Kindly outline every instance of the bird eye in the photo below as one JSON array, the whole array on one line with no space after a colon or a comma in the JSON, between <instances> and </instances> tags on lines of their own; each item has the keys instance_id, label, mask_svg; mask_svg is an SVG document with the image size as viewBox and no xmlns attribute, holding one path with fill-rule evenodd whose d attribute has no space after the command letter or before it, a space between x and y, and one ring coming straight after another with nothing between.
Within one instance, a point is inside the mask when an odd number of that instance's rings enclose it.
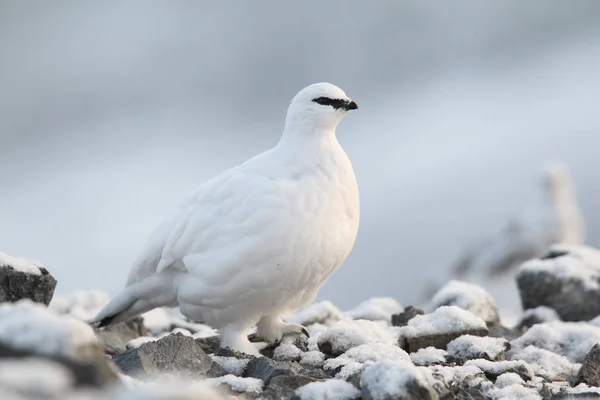
<instances>
[{"instance_id":1,"label":"bird eye","mask_svg":"<svg viewBox=\"0 0 600 400\"><path fill-rule=\"evenodd\" d=\"M312 101L321 105L330 106L334 108L335 109L346 108L348 101L343 99L333 99L326 97L320 97L312 100Z\"/></svg>"}]
</instances>

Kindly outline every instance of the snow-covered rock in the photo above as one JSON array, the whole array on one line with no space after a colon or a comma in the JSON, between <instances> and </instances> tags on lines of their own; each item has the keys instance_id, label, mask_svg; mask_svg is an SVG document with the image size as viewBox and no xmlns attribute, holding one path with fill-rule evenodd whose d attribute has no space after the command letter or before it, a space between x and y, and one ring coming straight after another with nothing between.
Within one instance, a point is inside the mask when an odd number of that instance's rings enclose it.
<instances>
[{"instance_id":1,"label":"snow-covered rock","mask_svg":"<svg viewBox=\"0 0 600 400\"><path fill-rule=\"evenodd\" d=\"M484 359L492 361L499 361L505 359L505 353L510 347L507 340L503 338L482 337L470 335L463 335L451 341L447 346L447 353L450 358L462 362L473 359Z\"/></svg>"},{"instance_id":2,"label":"snow-covered rock","mask_svg":"<svg viewBox=\"0 0 600 400\"><path fill-rule=\"evenodd\" d=\"M264 384L262 380L254 378L246 377L246 378L233 375L234 374L230 374L219 377L205 380L211 385L219 386L220 385L226 385L234 391L240 393L259 394L263 389Z\"/></svg>"},{"instance_id":3,"label":"snow-covered rock","mask_svg":"<svg viewBox=\"0 0 600 400\"><path fill-rule=\"evenodd\" d=\"M324 363L324 371L340 371L336 374L336 378L343 379L347 379L352 375L360 371L363 367L371 364L377 361L383 360L400 361L411 361L409 355L402 349L395 345L379 343L372 344L364 344L351 348L343 354L335 358L331 358Z\"/></svg>"},{"instance_id":4,"label":"snow-covered rock","mask_svg":"<svg viewBox=\"0 0 600 400\"><path fill-rule=\"evenodd\" d=\"M498 376L509 372L518 374L524 380L530 380L534 375L531 367L523 360L505 361L499 361L495 362L483 359L478 359L476 360L469 360L463 365L468 366L474 366L483 371L487 378L494 381Z\"/></svg>"},{"instance_id":5,"label":"snow-covered rock","mask_svg":"<svg viewBox=\"0 0 600 400\"><path fill-rule=\"evenodd\" d=\"M397 361L381 360L367 367L364 371L361 378L360 383L362 390L362 395L364 400L416 399L428 400L438 398L437 394L432 387L424 372L416 367L408 361Z\"/></svg>"},{"instance_id":6,"label":"snow-covered rock","mask_svg":"<svg viewBox=\"0 0 600 400\"><path fill-rule=\"evenodd\" d=\"M337 379L330 379L325 381L313 382L296 389L296 393L300 398L300 400L351 400L360 398L361 392L351 384L345 381Z\"/></svg>"},{"instance_id":7,"label":"snow-covered rock","mask_svg":"<svg viewBox=\"0 0 600 400\"><path fill-rule=\"evenodd\" d=\"M465 282L455 280L451 280L440 289L434 296L430 306L432 312L441 306L449 306L453 305L469 311L489 324L495 324L499 322L499 318L497 308L493 299L486 290L479 286Z\"/></svg>"},{"instance_id":8,"label":"snow-covered rock","mask_svg":"<svg viewBox=\"0 0 600 400\"><path fill-rule=\"evenodd\" d=\"M558 244L550 247L549 252L542 257L528 261L522 265L517 276L517 281L524 309L546 306L555 310L563 321L585 321L600 315L600 251L589 247L563 244Z\"/></svg>"},{"instance_id":9,"label":"snow-covered rock","mask_svg":"<svg viewBox=\"0 0 600 400\"><path fill-rule=\"evenodd\" d=\"M395 314L391 315L391 321L393 326L399 326L399 327L407 325L409 320L410 320L418 315L424 315L425 313L423 310L412 306L407 306L402 312Z\"/></svg>"},{"instance_id":10,"label":"snow-covered rock","mask_svg":"<svg viewBox=\"0 0 600 400\"><path fill-rule=\"evenodd\" d=\"M338 356L344 353L353 347L363 344L376 344L378 343L396 345L398 342L397 334L389 329L386 323L363 320L356 320L352 321L339 321L319 335L318 340L318 344L319 350L327 355L334 356Z\"/></svg>"},{"instance_id":11,"label":"snow-covered rock","mask_svg":"<svg viewBox=\"0 0 600 400\"><path fill-rule=\"evenodd\" d=\"M593 326L585 323L565 322L556 321L547 323L537 324L533 326L525 333L520 337L511 342L512 347L508 354L514 354L531 345L539 348L548 350L557 354L564 356L572 362L579 363L583 362L585 356L596 343L600 342L600 327ZM509 358L514 358L514 356L509 356Z\"/></svg>"},{"instance_id":12,"label":"snow-covered rock","mask_svg":"<svg viewBox=\"0 0 600 400\"><path fill-rule=\"evenodd\" d=\"M392 315L403 311L403 307L394 299L389 297L382 297L378 298L372 298L361 303L353 309L345 312L346 315L353 319L362 319L374 321L382 320L384 321L391 322L391 317Z\"/></svg>"},{"instance_id":13,"label":"snow-covered rock","mask_svg":"<svg viewBox=\"0 0 600 400\"><path fill-rule=\"evenodd\" d=\"M520 318L516 324L517 327L521 329L525 328L529 328L534 325L540 323L556 321L561 321L559 316L554 309L544 306L538 306L538 307L525 310Z\"/></svg>"},{"instance_id":14,"label":"snow-covered rock","mask_svg":"<svg viewBox=\"0 0 600 400\"><path fill-rule=\"evenodd\" d=\"M52 299L57 282L40 261L10 256L4 253L0 253L0 302L14 302L24 299L29 299L35 302L41 303L48 305Z\"/></svg>"},{"instance_id":15,"label":"snow-covered rock","mask_svg":"<svg viewBox=\"0 0 600 400\"><path fill-rule=\"evenodd\" d=\"M15 303L6 303L0 304L0 342L6 346L14 349L28 351L39 355L75 358L83 347L99 344L92 328L86 324L72 317L59 315L46 307L28 300L22 300Z\"/></svg>"},{"instance_id":16,"label":"snow-covered rock","mask_svg":"<svg viewBox=\"0 0 600 400\"><path fill-rule=\"evenodd\" d=\"M436 347L431 347L422 348L415 352L410 354L410 358L413 363L418 366L426 366L445 363L448 354L446 350L434 348Z\"/></svg>"},{"instance_id":17,"label":"snow-covered rock","mask_svg":"<svg viewBox=\"0 0 600 400\"><path fill-rule=\"evenodd\" d=\"M528 346L524 348L509 352L509 358L518 362L526 362L533 371L535 375L540 376L549 381L569 381L573 376L576 371L576 367L567 358L550 351L532 346Z\"/></svg>"},{"instance_id":18,"label":"snow-covered rock","mask_svg":"<svg viewBox=\"0 0 600 400\"><path fill-rule=\"evenodd\" d=\"M397 328L399 333L406 341L406 345L409 352L412 353L422 348L432 346L438 348L445 348L449 342L458 337L467 334L478 336L485 336L489 332L484 321L471 313L456 306L441 306L431 313L424 315L419 315L409 320L406 326Z\"/></svg>"}]
</instances>

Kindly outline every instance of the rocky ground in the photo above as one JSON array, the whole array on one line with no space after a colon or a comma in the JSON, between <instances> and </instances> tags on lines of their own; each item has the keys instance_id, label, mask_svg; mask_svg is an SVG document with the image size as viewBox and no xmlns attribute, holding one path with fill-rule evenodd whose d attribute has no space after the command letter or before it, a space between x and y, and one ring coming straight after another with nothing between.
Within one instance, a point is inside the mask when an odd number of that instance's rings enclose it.
<instances>
[{"instance_id":1,"label":"rocky ground","mask_svg":"<svg viewBox=\"0 0 600 400\"><path fill-rule=\"evenodd\" d=\"M401 306L392 298L373 298L348 311L342 311L328 301L316 303L289 318L305 325L311 337L291 336L262 350L264 357L258 358L219 348L218 332L208 326L192 322L169 310L157 309L125 323L99 330L85 322L110 299L103 292L79 292L66 297L52 296L56 282L42 264L0 254L0 398L5 399L306 399L314 400L473 399L549 399L600 398L600 252L587 247L556 245L540 258L528 261L521 266L516 279L524 310L516 324L509 325L500 319L493 298L482 288L465 282L450 281L434 295L427 310Z\"/></svg>"}]
</instances>

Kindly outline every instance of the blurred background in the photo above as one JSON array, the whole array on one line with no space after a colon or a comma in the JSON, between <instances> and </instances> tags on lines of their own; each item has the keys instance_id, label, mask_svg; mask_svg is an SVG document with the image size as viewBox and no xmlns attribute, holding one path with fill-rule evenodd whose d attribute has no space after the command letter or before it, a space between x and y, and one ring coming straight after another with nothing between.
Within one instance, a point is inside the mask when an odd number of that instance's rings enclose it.
<instances>
[{"instance_id":1,"label":"blurred background","mask_svg":"<svg viewBox=\"0 0 600 400\"><path fill-rule=\"evenodd\" d=\"M600 246L599 186L600 150L600 2L592 0L574 2L513 0L500 2L344 1L317 2L239 1L108 1L99 2L3 0L0 7L0 251L43 261L59 282L58 294L80 289L101 289L113 294L122 287L133 260L151 230L197 185L278 142L288 102L297 91L313 82L328 81L342 87L361 107L344 118L337 135L353 162L361 193L361 229L352 255L319 294L344 308L374 296L392 296L405 304L422 302L439 284L456 275L456 265L473 243L492 239L524 209L542 210L543 171L548 162L563 161L570 171L575 198L585 219L585 242ZM519 303L513 280L486 275L481 280L504 309L518 309Z\"/></svg>"}]
</instances>

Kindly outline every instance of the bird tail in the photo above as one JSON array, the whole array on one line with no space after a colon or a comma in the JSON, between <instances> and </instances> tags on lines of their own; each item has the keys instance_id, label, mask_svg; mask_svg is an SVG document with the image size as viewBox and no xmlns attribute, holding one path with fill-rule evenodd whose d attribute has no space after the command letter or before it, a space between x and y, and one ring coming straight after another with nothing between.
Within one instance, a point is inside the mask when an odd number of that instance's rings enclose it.
<instances>
[{"instance_id":1,"label":"bird tail","mask_svg":"<svg viewBox=\"0 0 600 400\"><path fill-rule=\"evenodd\" d=\"M111 325L128 320L138 315L159 307L176 305L176 294L173 285L173 281L163 274L157 274L146 278L139 282L126 287L113 299L89 322L100 327Z\"/></svg>"}]
</instances>

